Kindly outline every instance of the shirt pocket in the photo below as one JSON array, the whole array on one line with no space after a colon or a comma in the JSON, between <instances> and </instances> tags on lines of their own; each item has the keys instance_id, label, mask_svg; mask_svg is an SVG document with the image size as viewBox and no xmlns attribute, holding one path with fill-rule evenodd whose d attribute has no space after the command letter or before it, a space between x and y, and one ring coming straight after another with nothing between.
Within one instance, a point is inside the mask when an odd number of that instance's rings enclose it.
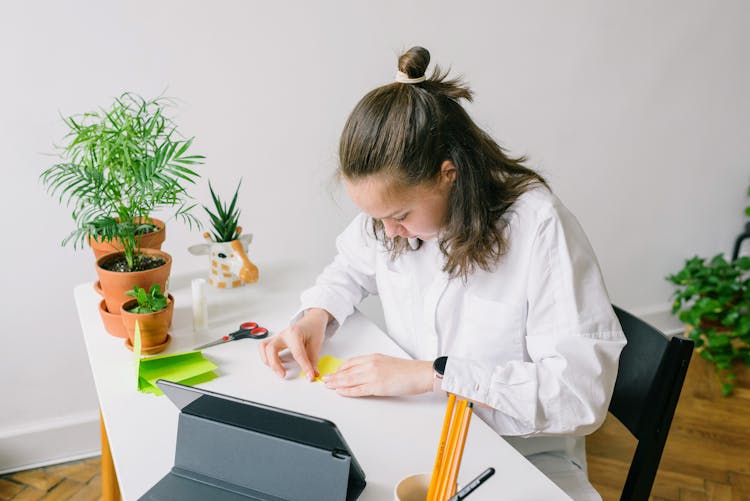
<instances>
[{"instance_id":1,"label":"shirt pocket","mask_svg":"<svg viewBox=\"0 0 750 501\"><path fill-rule=\"evenodd\" d=\"M412 356L416 356L417 344L414 338L416 330L415 321L415 300L416 284L411 273L399 272L385 268L380 270L377 275L378 290L389 335L399 346Z\"/></svg>"},{"instance_id":2,"label":"shirt pocket","mask_svg":"<svg viewBox=\"0 0 750 501\"><path fill-rule=\"evenodd\" d=\"M471 293L464 294L461 336L461 340L457 346L463 351L462 355L473 360L481 361L495 365L514 360L525 360L524 353L525 319L526 311L524 306L479 297Z\"/></svg>"}]
</instances>

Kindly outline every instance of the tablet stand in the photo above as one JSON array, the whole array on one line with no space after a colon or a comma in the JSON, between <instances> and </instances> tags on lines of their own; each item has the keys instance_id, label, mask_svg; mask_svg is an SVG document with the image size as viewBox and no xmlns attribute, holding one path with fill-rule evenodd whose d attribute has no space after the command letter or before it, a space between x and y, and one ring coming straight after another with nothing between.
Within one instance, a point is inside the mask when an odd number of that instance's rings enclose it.
<instances>
[{"instance_id":1,"label":"tablet stand","mask_svg":"<svg viewBox=\"0 0 750 501\"><path fill-rule=\"evenodd\" d=\"M244 500L248 499L273 500L349 501L358 497L364 487L364 481L359 481L351 475L352 457L346 451L321 448L291 437L300 437L300 428L280 431L287 436L275 436L263 431L279 428L278 423L284 423L285 416L283 412L249 420L246 410L252 407L238 402L205 398L194 400L183 407L178 419L177 441L174 468L141 498L145 500ZM266 426L272 418L276 427Z\"/></svg>"}]
</instances>

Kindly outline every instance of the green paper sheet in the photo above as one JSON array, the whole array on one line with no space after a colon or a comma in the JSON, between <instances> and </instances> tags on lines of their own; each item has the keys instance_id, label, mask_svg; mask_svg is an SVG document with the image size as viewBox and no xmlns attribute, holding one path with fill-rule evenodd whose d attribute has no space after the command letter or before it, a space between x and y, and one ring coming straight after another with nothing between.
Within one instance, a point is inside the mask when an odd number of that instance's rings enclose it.
<instances>
[{"instance_id":1,"label":"green paper sheet","mask_svg":"<svg viewBox=\"0 0 750 501\"><path fill-rule=\"evenodd\" d=\"M201 351L193 351L174 354L168 354L145 358L140 356L141 346L139 325L136 321L134 336L134 351L137 381L137 389L142 392L158 395L164 394L156 385L157 379L164 379L191 386L212 380L217 376L213 371L217 369L216 365L203 357Z\"/></svg>"},{"instance_id":2,"label":"green paper sheet","mask_svg":"<svg viewBox=\"0 0 750 501\"><path fill-rule=\"evenodd\" d=\"M325 355L319 359L317 364L317 368L320 375L313 380L317 382L322 382L322 376L330 374L335 373L343 363L344 361L335 357L329 355ZM306 378L306 374L303 371L300 376Z\"/></svg>"}]
</instances>

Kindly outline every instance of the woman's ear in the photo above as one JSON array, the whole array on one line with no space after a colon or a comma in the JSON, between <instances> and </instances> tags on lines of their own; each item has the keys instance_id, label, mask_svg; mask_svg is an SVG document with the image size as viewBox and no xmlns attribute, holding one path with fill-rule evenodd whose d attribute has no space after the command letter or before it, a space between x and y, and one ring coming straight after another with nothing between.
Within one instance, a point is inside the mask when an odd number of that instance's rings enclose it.
<instances>
[{"instance_id":1,"label":"woman's ear","mask_svg":"<svg viewBox=\"0 0 750 501\"><path fill-rule=\"evenodd\" d=\"M445 160L441 165L441 172L440 176L441 180L441 184L444 184L449 187L455 182L456 176L456 170L455 166L451 160Z\"/></svg>"}]
</instances>

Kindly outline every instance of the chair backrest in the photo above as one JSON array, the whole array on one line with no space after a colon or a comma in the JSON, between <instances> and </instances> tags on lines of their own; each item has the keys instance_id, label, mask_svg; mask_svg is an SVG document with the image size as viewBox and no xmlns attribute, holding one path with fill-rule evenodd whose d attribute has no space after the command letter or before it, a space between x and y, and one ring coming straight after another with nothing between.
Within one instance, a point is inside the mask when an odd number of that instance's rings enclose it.
<instances>
[{"instance_id":1,"label":"chair backrest","mask_svg":"<svg viewBox=\"0 0 750 501\"><path fill-rule=\"evenodd\" d=\"M620 500L637 500L648 499L658 467L692 353L694 344L692 340L679 336L668 337L642 320L615 306L614 310L622 326L627 342L620 357L618 373L609 411L622 422L637 439L638 443Z\"/></svg>"}]
</instances>

